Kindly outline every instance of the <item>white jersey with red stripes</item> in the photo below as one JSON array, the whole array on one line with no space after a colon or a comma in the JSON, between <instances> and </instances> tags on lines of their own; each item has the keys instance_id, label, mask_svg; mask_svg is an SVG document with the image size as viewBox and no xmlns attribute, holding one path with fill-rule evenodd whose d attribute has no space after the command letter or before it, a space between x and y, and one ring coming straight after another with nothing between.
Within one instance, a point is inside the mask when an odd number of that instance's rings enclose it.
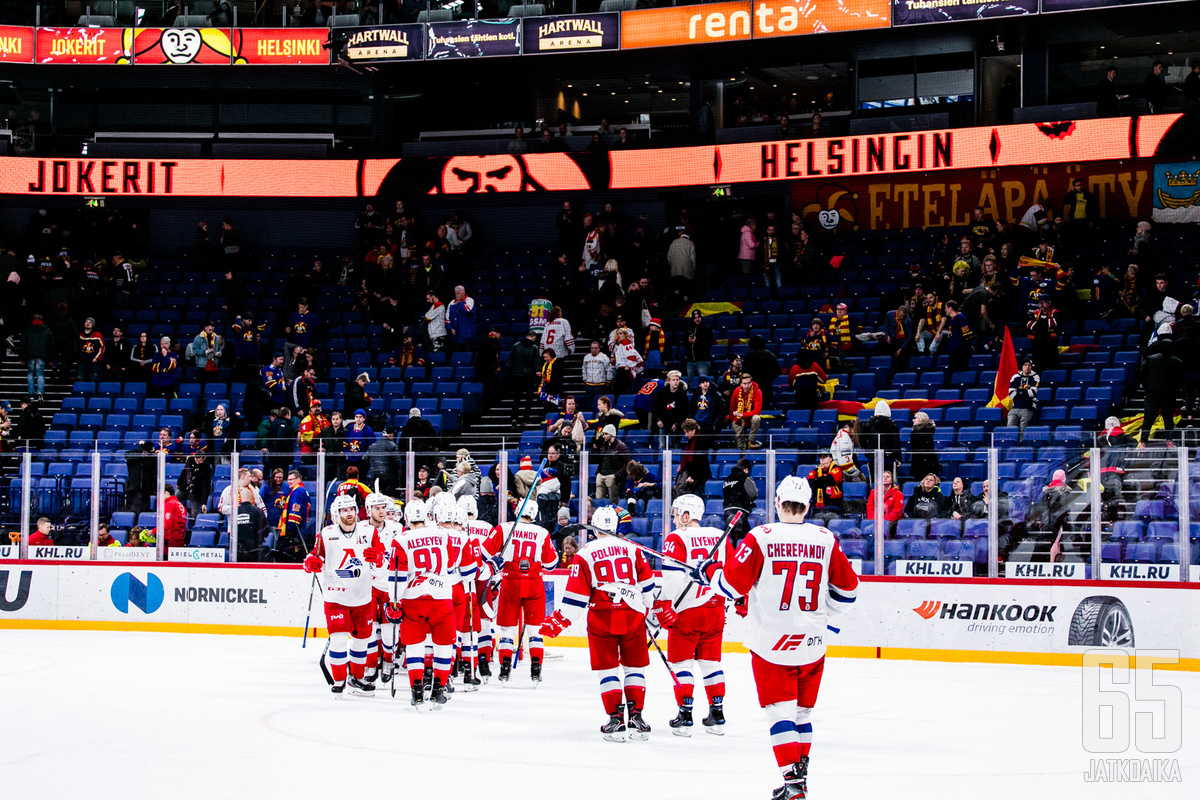
<instances>
[{"instance_id":1,"label":"white jersey with red stripes","mask_svg":"<svg viewBox=\"0 0 1200 800\"><path fill-rule=\"evenodd\" d=\"M754 528L743 540L734 554L713 577L713 586L729 598L748 596L748 634L745 639L746 646L759 657L774 664L796 666L812 663L825 656L829 614L843 612L856 598L858 579L833 533L816 524L779 522Z\"/></svg>"},{"instance_id":2,"label":"white jersey with red stripes","mask_svg":"<svg viewBox=\"0 0 1200 800\"><path fill-rule=\"evenodd\" d=\"M547 529L532 523L522 522L518 524L510 522L495 527L482 547L489 557L502 556L504 576L531 578L541 577L542 571L551 569L558 563L558 555Z\"/></svg>"},{"instance_id":3,"label":"white jersey with red stripes","mask_svg":"<svg viewBox=\"0 0 1200 800\"><path fill-rule=\"evenodd\" d=\"M722 537L723 531L715 527L690 526L677 529L668 535L663 544L663 553L694 567L706 558ZM688 572L677 564L664 560L662 570L663 599L675 604L676 611L700 607L713 602L716 597L723 603L725 598L711 588L693 583L681 602L675 602L690 581Z\"/></svg>"},{"instance_id":4,"label":"white jersey with red stripes","mask_svg":"<svg viewBox=\"0 0 1200 800\"><path fill-rule=\"evenodd\" d=\"M476 578L486 580L490 575L490 570L483 558L483 549L484 543L490 536L493 526L482 520L468 520L464 525L464 531L467 535L467 544L479 564L479 572Z\"/></svg>"},{"instance_id":5,"label":"white jersey with red stripes","mask_svg":"<svg viewBox=\"0 0 1200 800\"><path fill-rule=\"evenodd\" d=\"M363 554L369 548L382 549L381 543L369 523L358 522L352 530L346 531L337 523L324 527L317 536L313 552L323 559L322 589L325 602L354 608L371 602L371 592L374 576L373 569Z\"/></svg>"},{"instance_id":6,"label":"white jersey with red stripes","mask_svg":"<svg viewBox=\"0 0 1200 800\"><path fill-rule=\"evenodd\" d=\"M656 585L653 574L640 549L629 542L615 536L602 536L589 542L577 552L571 564L571 570L560 609L573 623L580 617L585 609L608 610L625 607L643 614L654 604Z\"/></svg>"},{"instance_id":7,"label":"white jersey with red stripes","mask_svg":"<svg viewBox=\"0 0 1200 800\"><path fill-rule=\"evenodd\" d=\"M392 563L391 557L396 545L396 541L402 538L405 534L405 530L402 524L392 521L386 521L383 526L377 527L369 520L363 523L374 529L384 551L384 561L382 566L373 569L373 585L375 589L387 593L390 597L393 583L392 574L390 567Z\"/></svg>"},{"instance_id":8,"label":"white jersey with red stripes","mask_svg":"<svg viewBox=\"0 0 1200 800\"><path fill-rule=\"evenodd\" d=\"M470 549L455 546L448 535L451 531L438 527L427 526L409 531L398 542L393 561L389 561L389 568L394 568L401 598L405 600L420 597L429 597L433 599L453 599L453 584L462 576L469 580L473 578L476 568L476 563Z\"/></svg>"}]
</instances>

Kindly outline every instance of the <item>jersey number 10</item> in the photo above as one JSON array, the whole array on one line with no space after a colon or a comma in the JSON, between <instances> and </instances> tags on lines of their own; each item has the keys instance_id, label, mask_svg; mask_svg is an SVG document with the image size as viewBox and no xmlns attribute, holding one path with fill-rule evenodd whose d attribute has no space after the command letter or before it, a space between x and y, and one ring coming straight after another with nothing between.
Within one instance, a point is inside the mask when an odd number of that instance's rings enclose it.
<instances>
[{"instance_id":1,"label":"jersey number 10","mask_svg":"<svg viewBox=\"0 0 1200 800\"><path fill-rule=\"evenodd\" d=\"M817 594L820 587L824 567L818 562L775 561L772 565L772 571L775 576L784 575L784 586L779 606L780 611L790 611L793 596L795 597L800 611L814 611L818 609L819 598ZM801 580L800 596L795 596L795 585L798 574Z\"/></svg>"}]
</instances>

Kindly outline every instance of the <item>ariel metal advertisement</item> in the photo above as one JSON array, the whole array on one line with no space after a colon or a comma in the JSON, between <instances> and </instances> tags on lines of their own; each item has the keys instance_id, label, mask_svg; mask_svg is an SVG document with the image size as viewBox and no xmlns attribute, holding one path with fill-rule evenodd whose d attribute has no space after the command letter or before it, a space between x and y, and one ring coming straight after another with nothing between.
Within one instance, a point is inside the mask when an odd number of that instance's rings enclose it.
<instances>
[{"instance_id":1,"label":"ariel metal advertisement","mask_svg":"<svg viewBox=\"0 0 1200 800\"><path fill-rule=\"evenodd\" d=\"M432 23L428 24L427 58L434 59L465 58L520 55L521 19L499 19L495 20L468 20Z\"/></svg>"},{"instance_id":2,"label":"ariel metal advertisement","mask_svg":"<svg viewBox=\"0 0 1200 800\"><path fill-rule=\"evenodd\" d=\"M525 18L523 22L523 50L525 54L574 52L590 52L618 49L620 44L620 13L613 12L600 14Z\"/></svg>"}]
</instances>

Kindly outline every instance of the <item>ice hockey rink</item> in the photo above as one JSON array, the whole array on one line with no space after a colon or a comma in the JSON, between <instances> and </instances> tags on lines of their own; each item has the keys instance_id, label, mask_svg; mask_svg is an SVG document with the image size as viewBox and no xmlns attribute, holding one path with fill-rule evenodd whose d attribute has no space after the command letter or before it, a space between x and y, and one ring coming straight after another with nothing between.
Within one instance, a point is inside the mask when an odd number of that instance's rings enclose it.
<instances>
[{"instance_id":1,"label":"ice hockey rink","mask_svg":"<svg viewBox=\"0 0 1200 800\"><path fill-rule=\"evenodd\" d=\"M439 712L410 710L403 681L394 700L383 685L378 697L333 699L315 663L325 641L267 637L122 632L0 630L0 713L4 733L0 756L0 795L15 800L47 798L289 798L383 797L610 800L614 798L766 798L781 781L770 752L765 721L755 701L747 654L727 655L726 736L705 735L698 723L690 740L672 735L666 723L675 714L670 677L654 653L648 673L647 720L654 730L648 742L607 743L597 733L604 717L584 649L551 648L542 685L534 689L525 670L507 687L494 681L471 695L458 690ZM810 798L1122 798L1195 797L1200 783L1200 674L1168 672L1165 679L1181 687L1184 704L1184 747L1177 753L1182 783L1093 783L1083 780L1091 758L1081 743L1081 670L1069 668L848 659L829 659L815 719Z\"/></svg>"}]
</instances>

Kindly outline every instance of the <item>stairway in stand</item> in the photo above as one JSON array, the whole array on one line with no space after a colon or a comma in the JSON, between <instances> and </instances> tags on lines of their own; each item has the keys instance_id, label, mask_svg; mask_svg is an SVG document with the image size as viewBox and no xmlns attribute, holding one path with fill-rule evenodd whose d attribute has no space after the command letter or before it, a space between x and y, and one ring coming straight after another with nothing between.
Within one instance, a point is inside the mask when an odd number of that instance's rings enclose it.
<instances>
[{"instance_id":1,"label":"stairway in stand","mask_svg":"<svg viewBox=\"0 0 1200 800\"><path fill-rule=\"evenodd\" d=\"M547 413L546 406L534 398L531 392L521 392L519 397L505 382L501 380L500 389L495 397L485 399L486 404L477 418L466 425L463 431L456 439L461 440L460 446L473 450L495 448L501 439L509 439L509 448L515 448L523 431L539 429ZM582 379L583 350L564 358L564 394L580 394L585 388ZM580 408L586 413L589 409Z\"/></svg>"}]
</instances>

